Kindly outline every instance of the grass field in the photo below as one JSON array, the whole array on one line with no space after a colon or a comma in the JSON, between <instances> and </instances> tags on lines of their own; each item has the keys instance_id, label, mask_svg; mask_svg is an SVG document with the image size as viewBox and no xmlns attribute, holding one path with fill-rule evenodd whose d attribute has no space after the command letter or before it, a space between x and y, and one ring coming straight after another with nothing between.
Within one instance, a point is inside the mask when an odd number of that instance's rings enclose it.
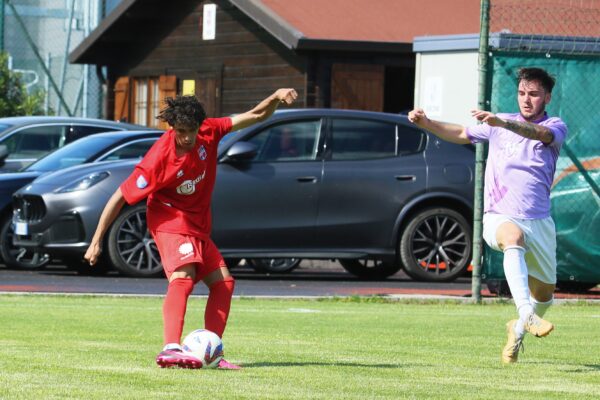
<instances>
[{"instance_id":1,"label":"grass field","mask_svg":"<svg viewBox=\"0 0 600 400\"><path fill-rule=\"evenodd\" d=\"M482 305L443 303L387 302L374 299L346 299L315 301L235 299L224 342L227 359L244 365L243 371L160 369L153 363L162 341L161 298L31 296L1 295L0 303L0 399L350 399L600 399L600 305L566 304L553 307L547 317L557 325L556 330L547 339L525 338L526 351L517 365L503 366L500 362L500 352L505 340L504 323L514 315L512 304L486 304ZM201 326L205 299L191 298L185 332Z\"/></svg>"}]
</instances>

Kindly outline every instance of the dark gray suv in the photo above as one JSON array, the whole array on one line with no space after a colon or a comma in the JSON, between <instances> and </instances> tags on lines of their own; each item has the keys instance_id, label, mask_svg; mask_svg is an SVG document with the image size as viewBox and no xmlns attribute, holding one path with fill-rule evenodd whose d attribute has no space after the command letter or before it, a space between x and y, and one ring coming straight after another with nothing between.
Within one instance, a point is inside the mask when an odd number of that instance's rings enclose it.
<instances>
[{"instance_id":1,"label":"dark gray suv","mask_svg":"<svg viewBox=\"0 0 600 400\"><path fill-rule=\"evenodd\" d=\"M405 116L361 111L321 109L279 111L268 121L228 136L220 145L217 181L213 198L213 238L226 259L338 259L349 272L364 278L386 278L403 267L409 275L417 279L434 281L451 280L464 273L470 262L474 155L473 147L443 142L410 124ZM81 259L92 236L104 205L119 184L132 172L135 162L119 162L76 167L42 177L14 195L14 222L20 235L14 237L18 244ZM146 231L144 202L123 210L106 237L104 255L106 264L134 277L154 275L162 271L156 247Z\"/></svg>"}]
</instances>

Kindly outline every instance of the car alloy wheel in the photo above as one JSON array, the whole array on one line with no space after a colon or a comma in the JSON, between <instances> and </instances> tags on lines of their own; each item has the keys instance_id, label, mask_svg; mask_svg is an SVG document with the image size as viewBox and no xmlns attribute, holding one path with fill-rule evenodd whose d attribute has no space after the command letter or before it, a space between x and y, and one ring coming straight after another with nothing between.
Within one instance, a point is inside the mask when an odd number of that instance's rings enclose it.
<instances>
[{"instance_id":1,"label":"car alloy wheel","mask_svg":"<svg viewBox=\"0 0 600 400\"><path fill-rule=\"evenodd\" d=\"M258 259L250 259L249 263L257 272L270 273L287 273L298 267L302 260L297 258L260 258Z\"/></svg>"},{"instance_id":2,"label":"car alloy wheel","mask_svg":"<svg viewBox=\"0 0 600 400\"><path fill-rule=\"evenodd\" d=\"M0 233L0 255L5 265L10 268L19 269L36 269L46 266L50 261L49 255L35 250L15 246L12 244L14 233L10 216L6 216L1 222Z\"/></svg>"},{"instance_id":3,"label":"car alloy wheel","mask_svg":"<svg viewBox=\"0 0 600 400\"><path fill-rule=\"evenodd\" d=\"M108 253L109 259L115 269L128 276L139 277L153 277L163 275L163 270L158 249L147 228L146 219L146 204L139 204L135 206L125 208L115 220L110 229L108 237Z\"/></svg>"},{"instance_id":4,"label":"car alloy wheel","mask_svg":"<svg viewBox=\"0 0 600 400\"><path fill-rule=\"evenodd\" d=\"M448 208L438 207L423 210L416 214L403 231L400 242L400 255L407 274L414 279L425 281L450 281L455 279L466 271L470 262L472 241L471 226L461 214Z\"/></svg>"}]
</instances>

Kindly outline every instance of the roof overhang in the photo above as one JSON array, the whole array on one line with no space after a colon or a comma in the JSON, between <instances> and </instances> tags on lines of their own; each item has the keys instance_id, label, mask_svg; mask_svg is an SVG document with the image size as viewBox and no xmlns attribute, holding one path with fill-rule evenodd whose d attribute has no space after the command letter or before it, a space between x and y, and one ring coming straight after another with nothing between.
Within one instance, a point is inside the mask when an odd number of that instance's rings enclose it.
<instances>
[{"instance_id":1,"label":"roof overhang","mask_svg":"<svg viewBox=\"0 0 600 400\"><path fill-rule=\"evenodd\" d=\"M111 60L117 60L121 57L129 57L141 50L139 44L141 40L148 41L163 34L165 29L165 18L167 13L170 20L175 20L183 18L188 14L196 2L178 0L178 7L164 7L163 0L122 0L113 10L69 55L69 62L79 64L87 64L108 65Z\"/></svg>"},{"instance_id":2,"label":"roof overhang","mask_svg":"<svg viewBox=\"0 0 600 400\"><path fill-rule=\"evenodd\" d=\"M160 6L164 3L160 0L122 0L118 5L69 55L69 62L77 64L87 64L108 65L111 60L117 60L121 57L130 57L133 52L139 51L137 44L142 36L147 41L151 39L153 35L159 35L158 29L164 26L165 9ZM230 0L228 1L268 32L290 50L337 51L399 53L412 53L412 43L321 39L307 37L283 19L269 8L255 2L246 0ZM196 3L192 1L180 2L179 7L169 7L169 11L175 13L177 17L183 18Z\"/></svg>"}]
</instances>

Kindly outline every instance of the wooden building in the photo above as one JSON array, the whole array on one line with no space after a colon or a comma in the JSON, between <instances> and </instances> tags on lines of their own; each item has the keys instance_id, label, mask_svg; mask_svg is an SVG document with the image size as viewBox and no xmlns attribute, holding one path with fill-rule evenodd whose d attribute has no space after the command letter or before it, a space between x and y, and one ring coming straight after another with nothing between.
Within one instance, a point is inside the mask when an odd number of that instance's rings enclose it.
<instances>
[{"instance_id":1,"label":"wooden building","mask_svg":"<svg viewBox=\"0 0 600 400\"><path fill-rule=\"evenodd\" d=\"M412 49L412 40L416 36L470 32L478 32L479 0L454 0L450 6L434 0L297 0L176 0L169 2L158 0L123 0L70 55L70 62L104 66L107 93L105 104L105 116L110 119L119 119L151 126L157 126L155 118L164 97L182 93L193 93L203 102L209 116L227 115L245 111L279 87L295 87L299 93L298 107L350 108L400 113L413 107L415 56ZM457 18L446 21L449 8Z\"/></svg>"}]
</instances>

